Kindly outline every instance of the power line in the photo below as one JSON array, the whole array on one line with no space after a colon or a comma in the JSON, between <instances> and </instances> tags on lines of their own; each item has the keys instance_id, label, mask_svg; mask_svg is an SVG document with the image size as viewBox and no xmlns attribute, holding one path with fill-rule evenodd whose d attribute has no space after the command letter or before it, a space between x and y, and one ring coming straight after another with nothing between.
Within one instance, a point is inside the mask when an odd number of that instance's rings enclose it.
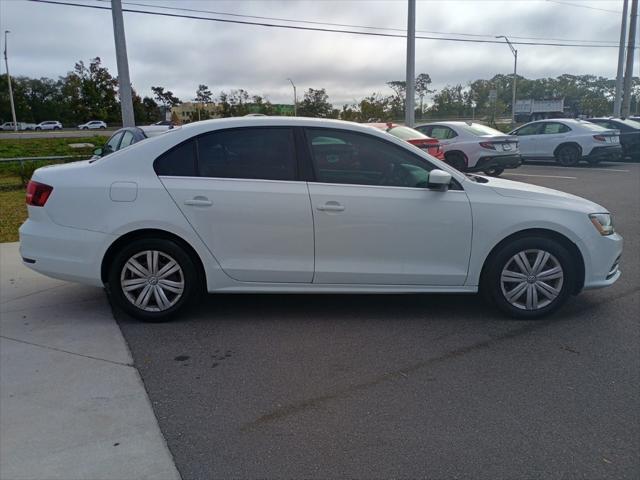
<instances>
[{"instance_id":1,"label":"power line","mask_svg":"<svg viewBox=\"0 0 640 480\"><path fill-rule=\"evenodd\" d=\"M236 20L195 16L175 13L161 12L156 12L123 8L123 12L145 14L167 17L203 20L216 22L247 25L286 29L358 35L383 37L392 38L406 38L406 35L376 32L366 32L314 27L305 27L297 25L283 25L260 22L252 22L244 20ZM575 44L565 43L541 42L527 42L522 41L511 43L515 45L544 46L595 48L618 48L616 45ZM427 40L435 40L471 43L502 44L503 42L496 40L470 39L449 37L416 36L416 39ZM88 8L100 10L112 10L108 7L94 5L71 3L53 0L27 0L35 3L52 4Z\"/></svg>"},{"instance_id":2,"label":"power line","mask_svg":"<svg viewBox=\"0 0 640 480\"><path fill-rule=\"evenodd\" d=\"M405 32L407 28L380 27L350 24L336 23L284 18L260 16L217 11L170 6L158 5L134 2L121 2L125 5L137 6L176 11L180 11L245 18L274 21L318 25L324 25L341 27L367 29ZM527 40L538 40L580 42L587 42L609 44L617 44L616 41L581 39L559 38L533 37L507 35L511 38ZM445 32L425 30L416 30L416 33L421 33L443 35L450 35L474 37L487 38L495 38L496 34L480 34L456 32ZM94 0L98 2L110 2L110 0Z\"/></svg>"},{"instance_id":3,"label":"power line","mask_svg":"<svg viewBox=\"0 0 640 480\"><path fill-rule=\"evenodd\" d=\"M562 5L575 7L582 8L610 13L622 14L621 13L623 12L620 11L605 9L597 7L593 7L591 6L567 2L556 0L547 0L548 2L557 4Z\"/></svg>"}]
</instances>

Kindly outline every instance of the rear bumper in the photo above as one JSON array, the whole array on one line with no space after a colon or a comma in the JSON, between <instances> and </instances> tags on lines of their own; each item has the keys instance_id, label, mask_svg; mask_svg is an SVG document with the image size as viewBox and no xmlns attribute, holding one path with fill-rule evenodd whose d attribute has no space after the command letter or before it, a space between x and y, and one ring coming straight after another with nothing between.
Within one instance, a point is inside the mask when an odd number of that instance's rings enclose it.
<instances>
[{"instance_id":1,"label":"rear bumper","mask_svg":"<svg viewBox=\"0 0 640 480\"><path fill-rule=\"evenodd\" d=\"M97 232L60 226L50 221L46 221L42 211L37 220L29 219L20 227L20 252L24 265L33 270L50 277L96 286L102 286L101 275L101 264L104 252L115 238L113 236Z\"/></svg>"},{"instance_id":2,"label":"rear bumper","mask_svg":"<svg viewBox=\"0 0 640 480\"><path fill-rule=\"evenodd\" d=\"M591 159L598 160L609 159L614 160L620 158L622 155L622 145L611 145L609 146L602 146L594 147L590 153L584 157L587 159Z\"/></svg>"},{"instance_id":3,"label":"rear bumper","mask_svg":"<svg viewBox=\"0 0 640 480\"><path fill-rule=\"evenodd\" d=\"M482 171L494 168L510 169L519 167L522 162L521 156L518 154L513 154L511 155L500 155L480 157L474 166L467 168L468 172Z\"/></svg>"}]
</instances>

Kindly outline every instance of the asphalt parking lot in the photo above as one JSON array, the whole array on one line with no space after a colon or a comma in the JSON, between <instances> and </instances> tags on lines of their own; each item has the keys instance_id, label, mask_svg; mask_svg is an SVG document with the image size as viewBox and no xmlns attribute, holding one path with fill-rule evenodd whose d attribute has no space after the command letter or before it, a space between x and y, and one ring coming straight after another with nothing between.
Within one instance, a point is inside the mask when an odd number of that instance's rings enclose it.
<instances>
[{"instance_id":1,"label":"asphalt parking lot","mask_svg":"<svg viewBox=\"0 0 640 480\"><path fill-rule=\"evenodd\" d=\"M620 164L567 168L538 164L505 173L504 177L567 191L598 202L614 212L617 229L625 238L621 279L610 289L589 291L571 299L561 311L541 321L514 321L501 317L475 296L445 295L211 295L181 319L165 324L143 324L115 312L182 478L463 478L486 479L536 478L635 479L640 476L640 295L640 164Z\"/></svg>"}]
</instances>

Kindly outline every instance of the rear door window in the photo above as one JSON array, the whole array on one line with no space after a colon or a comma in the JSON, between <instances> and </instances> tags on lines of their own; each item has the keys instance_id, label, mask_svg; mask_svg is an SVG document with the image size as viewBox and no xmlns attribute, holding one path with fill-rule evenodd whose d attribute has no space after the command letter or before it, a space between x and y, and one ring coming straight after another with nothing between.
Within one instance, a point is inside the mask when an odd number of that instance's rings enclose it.
<instances>
[{"instance_id":1,"label":"rear door window","mask_svg":"<svg viewBox=\"0 0 640 480\"><path fill-rule=\"evenodd\" d=\"M154 166L156 174L160 176L196 176L196 139L191 139L171 149L156 159Z\"/></svg>"},{"instance_id":2,"label":"rear door window","mask_svg":"<svg viewBox=\"0 0 640 480\"><path fill-rule=\"evenodd\" d=\"M514 132L515 135L522 136L535 135L539 133L541 126L541 124L529 124L531 125L526 125Z\"/></svg>"},{"instance_id":3,"label":"rear door window","mask_svg":"<svg viewBox=\"0 0 640 480\"><path fill-rule=\"evenodd\" d=\"M296 159L293 132L291 128L265 127L263 128L244 128L216 131L198 137L198 174L203 177L278 180L296 180Z\"/></svg>"}]
</instances>

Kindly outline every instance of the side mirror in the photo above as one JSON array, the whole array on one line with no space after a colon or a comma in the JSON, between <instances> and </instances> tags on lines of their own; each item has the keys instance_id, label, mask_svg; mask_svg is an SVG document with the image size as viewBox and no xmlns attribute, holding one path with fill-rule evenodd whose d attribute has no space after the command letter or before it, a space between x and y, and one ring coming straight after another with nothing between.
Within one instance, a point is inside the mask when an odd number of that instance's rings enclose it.
<instances>
[{"instance_id":1,"label":"side mirror","mask_svg":"<svg viewBox=\"0 0 640 480\"><path fill-rule=\"evenodd\" d=\"M103 149L100 147L93 149L93 154L96 156L102 156L103 154Z\"/></svg>"},{"instance_id":2,"label":"side mirror","mask_svg":"<svg viewBox=\"0 0 640 480\"><path fill-rule=\"evenodd\" d=\"M428 188L434 189L438 189L443 191L447 190L452 180L452 175L449 173L438 169L434 169L429 172L428 185L427 183Z\"/></svg>"}]
</instances>

